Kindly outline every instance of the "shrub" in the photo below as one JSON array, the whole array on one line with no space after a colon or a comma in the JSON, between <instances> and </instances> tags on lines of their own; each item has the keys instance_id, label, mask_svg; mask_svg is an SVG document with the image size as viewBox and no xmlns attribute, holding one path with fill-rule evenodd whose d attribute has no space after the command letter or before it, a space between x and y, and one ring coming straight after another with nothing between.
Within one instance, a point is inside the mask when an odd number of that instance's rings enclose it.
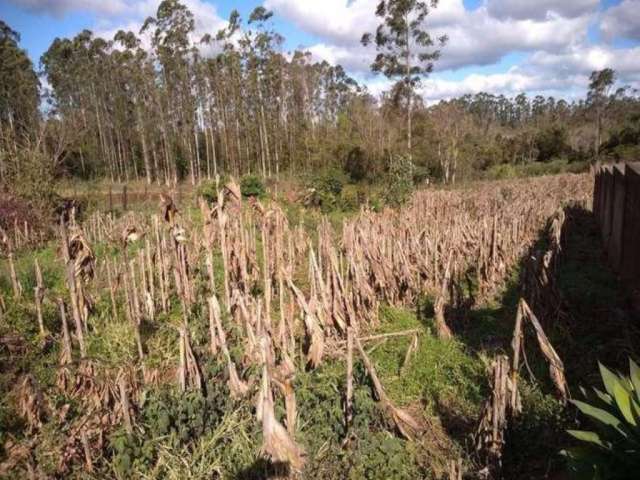
<instances>
[{"instance_id":1,"label":"shrub","mask_svg":"<svg viewBox=\"0 0 640 480\"><path fill-rule=\"evenodd\" d=\"M36 225L41 219L30 201L9 192L0 192L0 227L6 230L12 229L16 223L21 228L26 221L29 225Z\"/></svg>"},{"instance_id":2,"label":"shrub","mask_svg":"<svg viewBox=\"0 0 640 480\"><path fill-rule=\"evenodd\" d=\"M241 194L245 197L251 197L262 198L266 195L266 191L265 184L259 176L255 175L246 175L241 179L240 186L241 190Z\"/></svg>"},{"instance_id":3,"label":"shrub","mask_svg":"<svg viewBox=\"0 0 640 480\"><path fill-rule=\"evenodd\" d=\"M18 159L20 168L10 172L7 185L14 194L29 201L36 207L40 209L50 209L57 201L53 171L49 161L42 153L36 151L26 150L18 152Z\"/></svg>"},{"instance_id":4,"label":"shrub","mask_svg":"<svg viewBox=\"0 0 640 480\"><path fill-rule=\"evenodd\" d=\"M352 211L357 210L364 201L363 197L358 192L351 190L345 190L341 197L340 206L342 210L347 211Z\"/></svg>"},{"instance_id":5,"label":"shrub","mask_svg":"<svg viewBox=\"0 0 640 480\"><path fill-rule=\"evenodd\" d=\"M403 204L409 197L413 191L414 185L414 178L415 166L408 156L402 155L396 157L391 163L389 167L387 183L385 193L385 199L387 203L397 206Z\"/></svg>"},{"instance_id":6,"label":"shrub","mask_svg":"<svg viewBox=\"0 0 640 480\"><path fill-rule=\"evenodd\" d=\"M307 186L309 190L305 201L306 205L319 207L325 212L331 211L340 205L341 195L345 181L345 174L339 170L334 168L330 168L322 171L308 179Z\"/></svg>"},{"instance_id":7,"label":"shrub","mask_svg":"<svg viewBox=\"0 0 640 480\"><path fill-rule=\"evenodd\" d=\"M344 167L345 172L347 173L353 182L359 182L365 180L369 174L371 166L369 161L364 151L359 147L355 147L347 153L347 158Z\"/></svg>"},{"instance_id":8,"label":"shrub","mask_svg":"<svg viewBox=\"0 0 640 480\"><path fill-rule=\"evenodd\" d=\"M315 188L321 191L337 196L341 195L345 181L344 174L336 168L330 168L321 172L315 179Z\"/></svg>"},{"instance_id":9,"label":"shrub","mask_svg":"<svg viewBox=\"0 0 640 480\"><path fill-rule=\"evenodd\" d=\"M535 145L538 151L538 161L546 162L556 157L560 157L568 151L567 138L567 132L563 127L557 126L553 126L541 131L535 136Z\"/></svg>"},{"instance_id":10,"label":"shrub","mask_svg":"<svg viewBox=\"0 0 640 480\"><path fill-rule=\"evenodd\" d=\"M0 186L0 226L7 229L13 228L14 220L21 228L25 221L33 228L44 230L48 227L55 208L60 202L60 197L56 194L53 172L49 161L40 152L27 150L23 150L17 153L16 165L20 165L20 169L10 166L7 176L7 181Z\"/></svg>"},{"instance_id":11,"label":"shrub","mask_svg":"<svg viewBox=\"0 0 640 480\"><path fill-rule=\"evenodd\" d=\"M574 400L570 401L592 422L594 430L568 430L569 434L581 442L578 446L570 448L562 452L568 458L569 471L578 479L628 479L637 478L640 466L640 367L630 359L630 377L614 373L599 363L600 372L605 388L605 393L596 388L591 392L581 389L586 402Z\"/></svg>"},{"instance_id":12,"label":"shrub","mask_svg":"<svg viewBox=\"0 0 640 480\"><path fill-rule=\"evenodd\" d=\"M205 181L201 183L198 187L196 192L197 196L204 198L208 202L212 203L217 201L217 189L215 181L209 180L211 181Z\"/></svg>"},{"instance_id":13,"label":"shrub","mask_svg":"<svg viewBox=\"0 0 640 480\"><path fill-rule=\"evenodd\" d=\"M413 174L413 181L414 185L419 185L423 183L428 180L431 175L429 167L421 166L415 166Z\"/></svg>"},{"instance_id":14,"label":"shrub","mask_svg":"<svg viewBox=\"0 0 640 480\"><path fill-rule=\"evenodd\" d=\"M501 164L493 166L489 170L489 177L497 179L509 179L514 178L517 176L515 167L510 164Z\"/></svg>"}]
</instances>

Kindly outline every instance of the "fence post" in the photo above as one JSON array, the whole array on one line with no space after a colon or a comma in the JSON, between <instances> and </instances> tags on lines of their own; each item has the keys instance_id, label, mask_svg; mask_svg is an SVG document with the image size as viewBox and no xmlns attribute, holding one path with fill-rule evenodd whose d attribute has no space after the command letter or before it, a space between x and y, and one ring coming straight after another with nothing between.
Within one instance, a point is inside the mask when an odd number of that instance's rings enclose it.
<instances>
[{"instance_id":1,"label":"fence post","mask_svg":"<svg viewBox=\"0 0 640 480\"><path fill-rule=\"evenodd\" d=\"M626 228L624 220L625 208L625 168L624 164L616 164L613 168L613 183L612 200L611 223L611 231L607 248L611 264L615 272L620 272L621 263L622 257L623 243L622 239L624 230Z\"/></svg>"},{"instance_id":2,"label":"fence post","mask_svg":"<svg viewBox=\"0 0 640 480\"><path fill-rule=\"evenodd\" d=\"M624 221L623 244L621 266L622 264L621 273L623 279L629 282L637 288L640 288L640 163L627 164L625 172L626 194L624 208Z\"/></svg>"},{"instance_id":3,"label":"fence post","mask_svg":"<svg viewBox=\"0 0 640 480\"><path fill-rule=\"evenodd\" d=\"M601 198L602 190L602 171L601 166L597 166L594 171L594 181L593 204L593 214L600 225Z\"/></svg>"},{"instance_id":4,"label":"fence post","mask_svg":"<svg viewBox=\"0 0 640 480\"><path fill-rule=\"evenodd\" d=\"M123 196L122 200L123 204L123 209L125 212L128 208L128 202L127 189L127 185L124 185L123 188Z\"/></svg>"},{"instance_id":5,"label":"fence post","mask_svg":"<svg viewBox=\"0 0 640 480\"><path fill-rule=\"evenodd\" d=\"M611 231L611 225L613 202L613 180L614 180L612 168L606 165L603 169L603 198L600 219L603 247L607 250L609 242L609 238Z\"/></svg>"}]
</instances>

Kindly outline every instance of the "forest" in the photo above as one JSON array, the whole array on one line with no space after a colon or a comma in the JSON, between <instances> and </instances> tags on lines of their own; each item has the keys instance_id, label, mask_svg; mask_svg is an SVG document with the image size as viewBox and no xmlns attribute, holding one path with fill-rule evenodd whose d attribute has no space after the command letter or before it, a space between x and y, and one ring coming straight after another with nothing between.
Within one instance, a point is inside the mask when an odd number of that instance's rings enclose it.
<instances>
[{"instance_id":1,"label":"forest","mask_svg":"<svg viewBox=\"0 0 640 480\"><path fill-rule=\"evenodd\" d=\"M140 32L119 31L111 40L98 37L86 30L71 38L57 38L42 56L37 72L19 43L19 34L2 23L2 74L0 149L0 180L7 184L30 168L20 152L39 157L53 177L106 178L113 182L140 180L167 185L187 179L192 185L220 174L257 174L264 178L285 174L292 175L334 167L348 171L357 180L382 178L396 156L407 154L406 136L410 133L414 140L410 148L413 162L424 178L447 183L480 176L486 171L563 159L570 163L637 158L640 133L640 106L638 92L626 86L613 90L615 71L593 72L588 97L576 101L521 94L511 99L481 92L427 106L405 77L390 91L376 98L337 65L314 62L307 51L283 52L284 38L270 25L271 13L259 6L245 22L234 10L225 29L193 39L194 15L177 1L163 2L154 17L148 18ZM407 104L411 104L413 120L409 132L405 121ZM419 70L410 80L419 79Z\"/></svg>"},{"instance_id":2,"label":"forest","mask_svg":"<svg viewBox=\"0 0 640 480\"><path fill-rule=\"evenodd\" d=\"M391 89L375 95L342 66L318 60L304 48L288 52L271 11L260 5L245 19L234 9L224 27L197 38L194 13L179 0L163 0L138 31L118 31L109 39L85 29L71 38L55 38L35 66L13 28L0 18L0 479L126 479L517 480L523 479L632 480L640 469L640 278L622 278L619 262L640 256L619 251L617 267L610 257L612 218L638 219L633 202L640 200L640 171L629 166L640 158L640 91L622 84L612 67L591 72L583 99L523 94L512 96L481 92L429 103L421 89L454 38L434 35L423 26L439 2L383 0L375 7L376 31L362 32L361 45L372 47L371 73L391 80ZM627 197L602 192L624 183Z\"/></svg>"}]
</instances>

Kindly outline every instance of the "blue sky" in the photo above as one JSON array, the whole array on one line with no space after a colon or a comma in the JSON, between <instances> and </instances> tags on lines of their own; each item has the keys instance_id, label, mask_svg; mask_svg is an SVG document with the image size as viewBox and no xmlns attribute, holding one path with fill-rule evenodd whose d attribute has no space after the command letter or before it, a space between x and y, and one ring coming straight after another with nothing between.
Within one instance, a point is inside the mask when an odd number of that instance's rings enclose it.
<instances>
[{"instance_id":1,"label":"blue sky","mask_svg":"<svg viewBox=\"0 0 640 480\"><path fill-rule=\"evenodd\" d=\"M28 7L31 2L7 1L3 0L0 6L0 17L14 29L20 32L22 39L21 44L28 52L33 61L36 63L56 37L70 37L86 28L93 30L95 26L100 24L101 16L98 12L81 8L57 13L54 9ZM286 38L286 48L291 49L312 44L320 40L314 36L295 27L292 23L281 17L275 16L273 23L276 30ZM247 19L252 10L264 2L253 0L203 0L214 7L219 16L223 19L227 19L233 9L238 10L243 18ZM116 18L115 24L126 17Z\"/></svg>"},{"instance_id":2,"label":"blue sky","mask_svg":"<svg viewBox=\"0 0 640 480\"><path fill-rule=\"evenodd\" d=\"M440 0L440 6L428 16L427 27L436 34L446 33L450 39L432 76L423 83L423 94L428 102L481 90L513 96L520 92L576 98L584 95L588 74L595 69L611 67L617 71L620 83L640 89L640 0ZM370 75L368 67L375 52L360 45L358 41L363 32L375 29L376 19L373 13L377 0L183 0L195 14L197 35L218 30L235 7L245 19L256 6L263 5L274 12L274 28L286 38L285 50L306 47L315 58L341 64L355 77L376 93L388 87L390 81ZM39 58L55 37L70 37L86 28L107 39L120 28L138 30L147 15L153 15L160 0L0 0L0 17L21 34L23 46L37 66Z\"/></svg>"}]
</instances>

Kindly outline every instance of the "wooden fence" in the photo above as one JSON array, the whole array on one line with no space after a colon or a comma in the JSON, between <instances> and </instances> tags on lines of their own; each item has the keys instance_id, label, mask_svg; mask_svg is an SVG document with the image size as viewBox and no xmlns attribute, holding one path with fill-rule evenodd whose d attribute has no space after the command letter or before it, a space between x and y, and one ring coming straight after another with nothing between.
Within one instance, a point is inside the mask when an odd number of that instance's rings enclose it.
<instances>
[{"instance_id":1,"label":"wooden fence","mask_svg":"<svg viewBox=\"0 0 640 480\"><path fill-rule=\"evenodd\" d=\"M630 283L634 289L640 288L640 163L630 163L601 166L596 170L594 188L593 210L601 230L603 242L612 266L622 279Z\"/></svg>"}]
</instances>

